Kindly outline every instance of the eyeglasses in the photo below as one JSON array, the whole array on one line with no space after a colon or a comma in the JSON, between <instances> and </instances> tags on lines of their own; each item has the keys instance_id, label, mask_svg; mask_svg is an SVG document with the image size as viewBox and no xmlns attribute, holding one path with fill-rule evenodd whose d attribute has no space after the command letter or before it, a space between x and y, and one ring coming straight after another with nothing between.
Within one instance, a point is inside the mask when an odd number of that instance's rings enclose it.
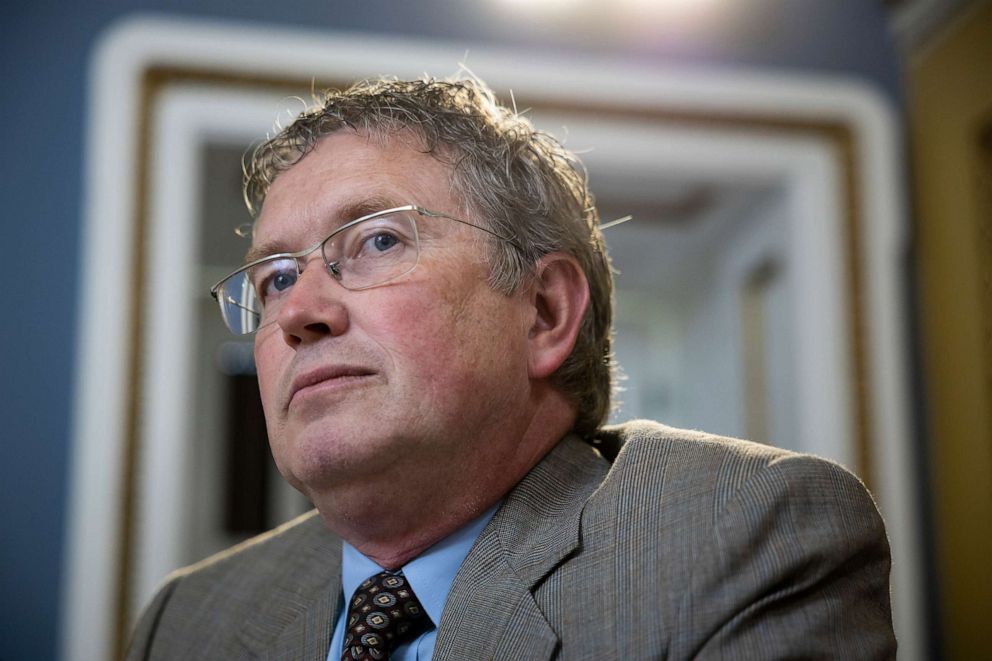
<instances>
[{"instance_id":1,"label":"eyeglasses","mask_svg":"<svg viewBox=\"0 0 992 661\"><path fill-rule=\"evenodd\" d=\"M520 248L516 241L476 224L414 205L407 205L370 214L344 224L318 243L295 253L279 253L251 262L225 277L210 289L211 295L217 300L225 323L231 332L237 335L249 334L274 321L293 286L302 274L310 255L319 248L327 272L345 288L354 291L368 289L383 285L413 271L419 262L420 248L417 218L444 218L478 229Z\"/></svg>"}]
</instances>

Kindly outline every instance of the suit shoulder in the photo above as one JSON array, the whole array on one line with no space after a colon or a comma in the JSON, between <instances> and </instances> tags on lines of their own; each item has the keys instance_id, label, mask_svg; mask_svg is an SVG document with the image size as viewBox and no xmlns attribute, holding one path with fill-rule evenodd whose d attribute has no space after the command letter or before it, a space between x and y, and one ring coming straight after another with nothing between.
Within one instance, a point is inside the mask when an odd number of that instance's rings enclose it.
<instances>
[{"instance_id":1,"label":"suit shoulder","mask_svg":"<svg viewBox=\"0 0 992 661\"><path fill-rule=\"evenodd\" d=\"M617 448L613 462L624 470L649 468L675 461L683 468L712 467L713 463L732 467L731 473L749 475L770 466L781 466L786 473L792 471L822 473L836 473L848 475L857 480L846 468L829 459L751 441L717 435L699 431L676 428L647 420L636 420L630 422L603 428L598 438L593 441L593 446L598 448L600 443Z\"/></svg>"},{"instance_id":2,"label":"suit shoulder","mask_svg":"<svg viewBox=\"0 0 992 661\"><path fill-rule=\"evenodd\" d=\"M299 553L301 546L305 548L327 543L333 536L324 526L315 509L266 532L251 538L193 564L171 573L170 578L186 578L197 575L212 576L233 572L237 573L240 566L251 566L251 575L263 575L268 567L275 569L283 565L283 560Z\"/></svg>"},{"instance_id":3,"label":"suit shoulder","mask_svg":"<svg viewBox=\"0 0 992 661\"><path fill-rule=\"evenodd\" d=\"M152 601L145 609L132 637L128 659L151 658L224 658L231 654L219 650L238 648L234 640L237 632L280 594L289 594L293 603L306 601L321 591L337 572L340 560L339 541L325 527L314 511L218 554L170 574Z\"/></svg>"},{"instance_id":4,"label":"suit shoulder","mask_svg":"<svg viewBox=\"0 0 992 661\"><path fill-rule=\"evenodd\" d=\"M240 600L249 605L273 586L289 582L293 574L313 563L334 564L339 561L337 538L325 528L315 511L303 515L280 526L194 564L174 571L165 580L153 605L157 602L175 612L177 608L191 612L206 612L213 608L236 608Z\"/></svg>"},{"instance_id":5,"label":"suit shoulder","mask_svg":"<svg viewBox=\"0 0 992 661\"><path fill-rule=\"evenodd\" d=\"M671 632L666 649L671 658L809 658L830 649L841 658L890 658L894 656L889 589L890 552L883 523L873 499L858 478L833 461L744 441L639 422L609 431L622 437L620 448L601 493L601 501L588 509L586 544L590 558L614 557L622 559L622 581L643 591L633 601L662 598L656 610L663 622L660 635ZM654 619L646 619L638 628L657 626Z\"/></svg>"},{"instance_id":6,"label":"suit shoulder","mask_svg":"<svg viewBox=\"0 0 992 661\"><path fill-rule=\"evenodd\" d=\"M818 491L844 501L860 501L874 509L874 503L861 481L844 467L830 460L757 443L689 430L677 429L649 421L635 421L603 429L604 439L619 448L607 481L612 482L623 491L630 489L656 494L664 493L667 498L688 504L692 500L706 499L713 515L717 515L734 499L748 492L755 492L755 497L771 500L785 496L798 497L805 493Z\"/></svg>"}]
</instances>

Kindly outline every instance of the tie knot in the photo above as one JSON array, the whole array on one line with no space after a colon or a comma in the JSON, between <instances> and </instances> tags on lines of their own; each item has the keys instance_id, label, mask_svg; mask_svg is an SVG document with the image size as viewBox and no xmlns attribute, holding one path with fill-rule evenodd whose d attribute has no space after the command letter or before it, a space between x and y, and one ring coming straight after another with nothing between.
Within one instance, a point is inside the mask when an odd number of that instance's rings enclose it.
<instances>
[{"instance_id":1,"label":"tie knot","mask_svg":"<svg viewBox=\"0 0 992 661\"><path fill-rule=\"evenodd\" d=\"M347 624L342 661L386 660L395 647L418 636L431 625L430 619L402 574L382 572L364 581L357 589L349 605Z\"/></svg>"}]
</instances>

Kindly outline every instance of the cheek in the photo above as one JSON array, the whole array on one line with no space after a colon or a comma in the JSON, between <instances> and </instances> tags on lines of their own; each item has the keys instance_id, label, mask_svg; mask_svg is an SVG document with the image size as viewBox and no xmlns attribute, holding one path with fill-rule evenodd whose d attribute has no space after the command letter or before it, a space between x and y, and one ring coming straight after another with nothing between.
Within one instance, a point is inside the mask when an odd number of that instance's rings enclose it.
<instances>
[{"instance_id":1,"label":"cheek","mask_svg":"<svg viewBox=\"0 0 992 661\"><path fill-rule=\"evenodd\" d=\"M524 353L519 345L519 324L515 320L516 309L503 297L490 291L487 285L466 292L463 284L460 293L453 283L449 288L432 290L419 297L402 300L377 319L377 335L396 368L406 373L408 380L417 382L419 387L437 397L453 397L454 393L479 395L477 388L496 379L502 380L521 369L526 370L525 361L518 366Z\"/></svg>"},{"instance_id":2,"label":"cheek","mask_svg":"<svg viewBox=\"0 0 992 661\"><path fill-rule=\"evenodd\" d=\"M457 353L457 344L453 335L452 316L448 310L435 299L414 300L410 299L392 306L375 317L369 332L393 362L395 367L400 368L417 366L426 378L438 367L448 364L453 354Z\"/></svg>"},{"instance_id":3,"label":"cheek","mask_svg":"<svg viewBox=\"0 0 992 661\"><path fill-rule=\"evenodd\" d=\"M266 419L270 426L276 421L278 384L280 371L279 366L287 362L286 358L281 357L281 340L272 333L256 336L254 355L260 394Z\"/></svg>"}]
</instances>

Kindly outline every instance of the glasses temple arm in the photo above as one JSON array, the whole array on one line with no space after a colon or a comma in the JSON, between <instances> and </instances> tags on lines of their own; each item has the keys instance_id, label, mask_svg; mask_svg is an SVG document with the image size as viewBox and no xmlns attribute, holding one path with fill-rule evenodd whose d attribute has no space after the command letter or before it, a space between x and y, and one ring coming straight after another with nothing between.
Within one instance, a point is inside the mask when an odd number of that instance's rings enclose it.
<instances>
[{"instance_id":1,"label":"glasses temple arm","mask_svg":"<svg viewBox=\"0 0 992 661\"><path fill-rule=\"evenodd\" d=\"M239 303L229 295L224 297L226 303L233 305L236 307L246 311L257 316L261 316L259 312L255 310L243 305Z\"/></svg>"}]
</instances>

